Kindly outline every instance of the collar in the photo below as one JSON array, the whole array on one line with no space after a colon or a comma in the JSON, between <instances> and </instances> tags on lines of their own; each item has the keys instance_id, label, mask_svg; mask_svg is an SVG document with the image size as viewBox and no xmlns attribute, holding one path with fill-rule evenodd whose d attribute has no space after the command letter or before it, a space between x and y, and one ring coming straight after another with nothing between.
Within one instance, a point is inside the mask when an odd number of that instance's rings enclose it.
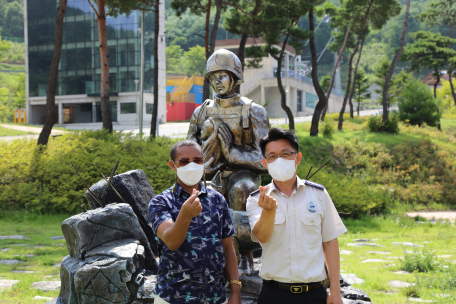
<instances>
[{"instance_id":1,"label":"collar","mask_svg":"<svg viewBox=\"0 0 456 304\"><path fill-rule=\"evenodd\" d=\"M282 193L276 186L274 182L275 181L272 181L270 186L266 194L269 195L273 191L277 191L278 193ZM304 181L302 180L297 176L297 180L296 193L302 185L306 190L306 186Z\"/></svg>"},{"instance_id":2,"label":"collar","mask_svg":"<svg viewBox=\"0 0 456 304\"><path fill-rule=\"evenodd\" d=\"M224 108L230 107L235 105L239 102L240 96L239 94L234 94L236 95L229 96L225 98L218 95L215 96L215 102L220 106Z\"/></svg>"},{"instance_id":3,"label":"collar","mask_svg":"<svg viewBox=\"0 0 456 304\"><path fill-rule=\"evenodd\" d=\"M177 196L178 197L179 197L183 194L181 193L185 193L191 195L185 190L184 190L180 184L176 182L175 184L176 188L174 192ZM202 193L206 194L207 192L207 190L202 181L200 181L199 184L201 188L200 193L200 194Z\"/></svg>"}]
</instances>

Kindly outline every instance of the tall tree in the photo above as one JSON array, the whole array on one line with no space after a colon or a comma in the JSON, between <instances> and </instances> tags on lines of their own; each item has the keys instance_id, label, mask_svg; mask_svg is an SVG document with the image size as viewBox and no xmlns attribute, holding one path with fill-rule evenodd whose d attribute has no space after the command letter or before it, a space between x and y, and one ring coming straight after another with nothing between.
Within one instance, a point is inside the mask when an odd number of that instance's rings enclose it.
<instances>
[{"instance_id":1,"label":"tall tree","mask_svg":"<svg viewBox=\"0 0 456 304\"><path fill-rule=\"evenodd\" d=\"M456 0L446 0L444 1L435 1L431 3L429 9L418 15L418 19L422 22L431 27L442 25L450 26L449 38L451 38L454 29L456 14ZM454 65L450 65L448 69L449 81L450 82L452 97L456 106L456 95L453 82L452 81L453 73L455 69ZM448 44L448 48L452 47Z\"/></svg>"},{"instance_id":2,"label":"tall tree","mask_svg":"<svg viewBox=\"0 0 456 304\"><path fill-rule=\"evenodd\" d=\"M391 61L385 56L381 61L380 60L374 68L373 79L373 83L379 88L374 90L375 93L379 95L378 103L381 105L383 104L382 97L384 93L383 89L391 65ZM397 84L394 77L390 81L390 85L387 92L385 92L386 98L387 108L389 108L392 104L396 103L398 96L394 93L397 91L392 90Z\"/></svg>"},{"instance_id":3,"label":"tall tree","mask_svg":"<svg viewBox=\"0 0 456 304\"><path fill-rule=\"evenodd\" d=\"M403 59L411 62L411 70L418 71L423 68L433 70L433 75L435 79L434 90L434 98L436 98L436 90L441 78L441 73L440 69L451 64L454 57L456 57L456 49L448 48L448 44L452 46L456 43L456 39L449 38L436 33L420 31L409 35L415 40L413 44L408 44L404 49L402 56ZM440 122L437 127L440 131Z\"/></svg>"},{"instance_id":4,"label":"tall tree","mask_svg":"<svg viewBox=\"0 0 456 304\"><path fill-rule=\"evenodd\" d=\"M154 71L154 89L154 108L153 106L151 133L156 127L156 123L158 108L158 77L158 60L157 56L158 42L158 22L159 0L88 0L97 17L98 33L101 68L101 83L100 88L101 106L102 124L104 129L111 133L113 129L109 97L109 67L110 67L108 50L106 26L106 17L111 16L116 17L120 14L130 15L131 11L136 9L145 10L153 10L156 16L155 21L154 54L154 62L157 72Z\"/></svg>"},{"instance_id":5,"label":"tall tree","mask_svg":"<svg viewBox=\"0 0 456 304\"><path fill-rule=\"evenodd\" d=\"M159 79L158 45L160 26L160 0L152 0L152 2L144 0L137 0L140 4L141 10L152 10L154 13L154 43L153 47L154 61L154 99L152 115L150 136L154 138L156 137L158 124L157 122L158 118L158 106L159 94L158 77ZM143 92L140 93L143 94Z\"/></svg>"},{"instance_id":6,"label":"tall tree","mask_svg":"<svg viewBox=\"0 0 456 304\"><path fill-rule=\"evenodd\" d=\"M362 0L347 0L345 1L341 1L342 6L341 13L341 20L347 23L352 32L358 33L357 35L356 44L349 60L348 67L349 71L348 74L347 88L339 118L338 129L342 131L343 123L343 116L347 102L352 94L352 83L356 81L356 73L360 60L359 54L355 69L355 73L353 77L353 60L362 46L368 32L367 26L368 24L374 29L381 29L390 17L397 15L400 11L400 3L396 0L370 0L366 1Z\"/></svg>"},{"instance_id":7,"label":"tall tree","mask_svg":"<svg viewBox=\"0 0 456 304\"><path fill-rule=\"evenodd\" d=\"M49 137L53 127L56 118L55 101L55 95L56 85L58 73L58 68L61 56L62 43L63 39L63 26L65 13L67 4L67 0L61 0L58 7L55 22L55 29L54 50L49 73L47 86L46 109L46 120L42 130L41 131L38 140L38 145L47 145Z\"/></svg>"},{"instance_id":8,"label":"tall tree","mask_svg":"<svg viewBox=\"0 0 456 304\"><path fill-rule=\"evenodd\" d=\"M318 126L321 113L326 106L328 100L318 80L318 63L316 50L315 43L315 39L314 8L318 5L324 1L313 0L315 1L310 1L309 18L309 27L310 35L309 40L311 56L312 67L311 74L312 80L314 87L319 99L313 114L310 132L310 136L318 136Z\"/></svg>"},{"instance_id":9,"label":"tall tree","mask_svg":"<svg viewBox=\"0 0 456 304\"><path fill-rule=\"evenodd\" d=\"M354 97L357 102L357 114L359 117L360 113L360 108L361 102L365 102L371 98L371 94L369 90L371 83L368 77L363 69L359 69L357 73L356 81L354 85Z\"/></svg>"},{"instance_id":10,"label":"tall tree","mask_svg":"<svg viewBox=\"0 0 456 304\"><path fill-rule=\"evenodd\" d=\"M404 24L401 36L400 44L399 49L393 59L387 75L383 87L382 102L383 110L383 114L382 121L385 122L388 120L388 111L387 94L390 81L394 71L394 69L402 53L405 42L405 38L407 30L408 25L409 9L410 11L411 0L408 0L407 3L405 15L404 20Z\"/></svg>"}]
</instances>

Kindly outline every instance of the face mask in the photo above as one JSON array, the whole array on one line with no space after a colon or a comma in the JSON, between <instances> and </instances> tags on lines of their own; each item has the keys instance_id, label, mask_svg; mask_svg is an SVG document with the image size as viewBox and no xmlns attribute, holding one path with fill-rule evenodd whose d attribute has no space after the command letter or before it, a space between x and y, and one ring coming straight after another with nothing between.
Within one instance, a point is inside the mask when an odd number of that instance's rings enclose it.
<instances>
[{"instance_id":1,"label":"face mask","mask_svg":"<svg viewBox=\"0 0 456 304\"><path fill-rule=\"evenodd\" d=\"M201 179L204 173L204 165L200 165L193 162L191 162L185 166L182 167L178 167L174 164L177 169L177 175L182 182L186 185L188 186L192 186L198 183Z\"/></svg>"},{"instance_id":2,"label":"face mask","mask_svg":"<svg viewBox=\"0 0 456 304\"><path fill-rule=\"evenodd\" d=\"M272 178L275 180L283 182L289 180L294 176L296 169L296 167L295 160L286 160L280 157L281 158L279 158L273 162L268 164L268 171Z\"/></svg>"}]
</instances>

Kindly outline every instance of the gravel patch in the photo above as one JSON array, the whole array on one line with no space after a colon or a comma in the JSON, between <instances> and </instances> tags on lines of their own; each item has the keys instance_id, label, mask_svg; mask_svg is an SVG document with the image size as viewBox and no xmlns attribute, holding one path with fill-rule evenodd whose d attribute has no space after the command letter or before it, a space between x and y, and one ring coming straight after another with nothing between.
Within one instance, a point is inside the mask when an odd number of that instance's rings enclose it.
<instances>
[{"instance_id":1,"label":"gravel patch","mask_svg":"<svg viewBox=\"0 0 456 304\"><path fill-rule=\"evenodd\" d=\"M397 280L393 280L393 281L388 282L388 285L393 286L391 287L402 288L409 287L413 285L415 285L407 282Z\"/></svg>"},{"instance_id":2,"label":"gravel patch","mask_svg":"<svg viewBox=\"0 0 456 304\"><path fill-rule=\"evenodd\" d=\"M387 255L391 254L391 252L381 251L368 251L368 253L374 254Z\"/></svg>"},{"instance_id":3,"label":"gravel patch","mask_svg":"<svg viewBox=\"0 0 456 304\"><path fill-rule=\"evenodd\" d=\"M18 235L2 236L0 234L0 240L10 239L25 240L29 240L29 238L22 235Z\"/></svg>"},{"instance_id":4,"label":"gravel patch","mask_svg":"<svg viewBox=\"0 0 456 304\"><path fill-rule=\"evenodd\" d=\"M367 259L361 262L362 263L375 263L386 262L385 260L377 259Z\"/></svg>"},{"instance_id":5,"label":"gravel patch","mask_svg":"<svg viewBox=\"0 0 456 304\"><path fill-rule=\"evenodd\" d=\"M15 284L19 282L19 280L0 280L0 290L1 290L5 289L10 288Z\"/></svg>"},{"instance_id":6,"label":"gravel patch","mask_svg":"<svg viewBox=\"0 0 456 304\"><path fill-rule=\"evenodd\" d=\"M30 286L33 288L40 289L38 290L45 291L56 291L60 288L61 284L61 282L59 281L38 281L40 282L35 282Z\"/></svg>"},{"instance_id":7,"label":"gravel patch","mask_svg":"<svg viewBox=\"0 0 456 304\"><path fill-rule=\"evenodd\" d=\"M5 264L10 265L24 262L22 261L16 260L12 259L14 260L0 260L0 264Z\"/></svg>"}]
</instances>

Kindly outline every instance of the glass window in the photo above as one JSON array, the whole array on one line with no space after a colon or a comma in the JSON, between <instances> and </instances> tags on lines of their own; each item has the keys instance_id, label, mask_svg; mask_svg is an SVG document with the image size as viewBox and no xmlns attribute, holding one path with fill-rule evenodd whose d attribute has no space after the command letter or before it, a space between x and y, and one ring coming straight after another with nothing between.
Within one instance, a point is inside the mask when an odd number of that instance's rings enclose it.
<instances>
[{"instance_id":1,"label":"glass window","mask_svg":"<svg viewBox=\"0 0 456 304\"><path fill-rule=\"evenodd\" d=\"M302 91L298 90L297 93L297 112L301 112L302 110Z\"/></svg>"},{"instance_id":2,"label":"glass window","mask_svg":"<svg viewBox=\"0 0 456 304\"><path fill-rule=\"evenodd\" d=\"M123 114L132 114L136 113L136 104L135 102L132 102L128 103L120 103L120 113Z\"/></svg>"},{"instance_id":3,"label":"glass window","mask_svg":"<svg viewBox=\"0 0 456 304\"><path fill-rule=\"evenodd\" d=\"M306 107L314 109L318 100L318 96L314 94L307 92L306 93Z\"/></svg>"},{"instance_id":4,"label":"glass window","mask_svg":"<svg viewBox=\"0 0 456 304\"><path fill-rule=\"evenodd\" d=\"M146 114L152 114L153 110L153 104L151 103L146 103Z\"/></svg>"}]
</instances>

